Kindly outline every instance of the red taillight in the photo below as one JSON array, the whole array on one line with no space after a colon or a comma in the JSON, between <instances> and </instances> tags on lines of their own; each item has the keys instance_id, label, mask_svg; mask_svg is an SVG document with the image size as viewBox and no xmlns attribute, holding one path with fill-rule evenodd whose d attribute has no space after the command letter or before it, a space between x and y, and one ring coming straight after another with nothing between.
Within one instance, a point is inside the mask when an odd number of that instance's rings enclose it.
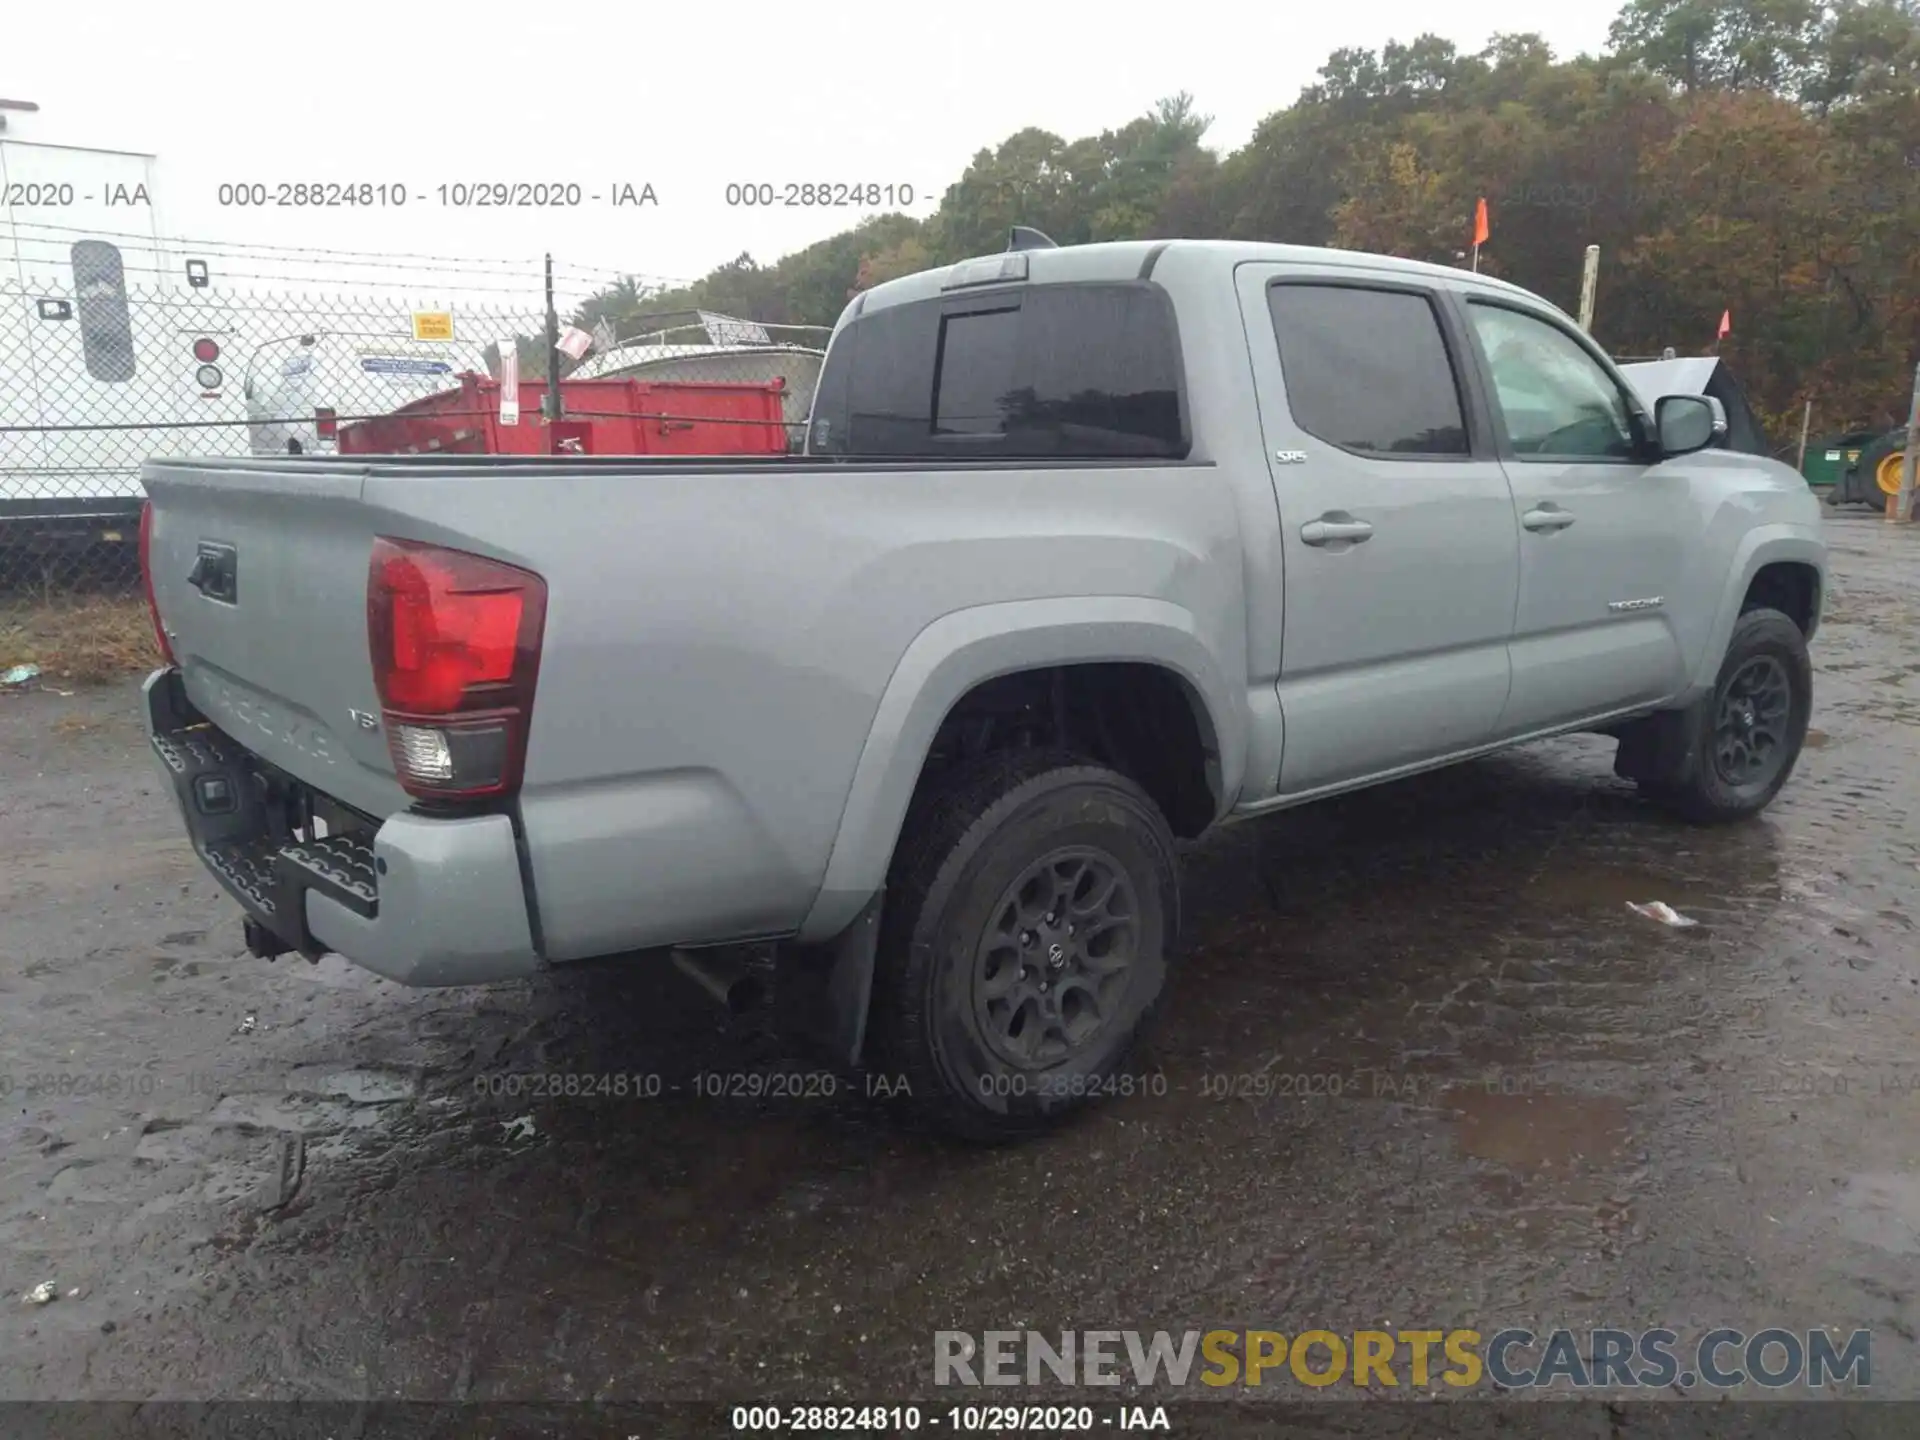
<instances>
[{"instance_id":1,"label":"red taillight","mask_svg":"<svg viewBox=\"0 0 1920 1440\"><path fill-rule=\"evenodd\" d=\"M368 581L368 625L375 680L395 769L404 788L419 797L472 797L512 793L520 781L544 620L546 590L541 577L514 566L451 549L382 537L374 541Z\"/></svg>"},{"instance_id":2,"label":"red taillight","mask_svg":"<svg viewBox=\"0 0 1920 1440\"><path fill-rule=\"evenodd\" d=\"M336 439L338 431L337 413L333 408L317 407L315 413L316 431L319 437L325 439Z\"/></svg>"},{"instance_id":3,"label":"red taillight","mask_svg":"<svg viewBox=\"0 0 1920 1440\"><path fill-rule=\"evenodd\" d=\"M153 516L151 500L142 504L139 527L138 550L143 589L149 612L157 647L165 664L172 666L176 662L159 613L152 580L151 559L151 535Z\"/></svg>"},{"instance_id":4,"label":"red taillight","mask_svg":"<svg viewBox=\"0 0 1920 1440\"><path fill-rule=\"evenodd\" d=\"M204 364L209 364L217 360L221 354L219 344L212 339L203 337L194 342L192 352L195 360Z\"/></svg>"}]
</instances>

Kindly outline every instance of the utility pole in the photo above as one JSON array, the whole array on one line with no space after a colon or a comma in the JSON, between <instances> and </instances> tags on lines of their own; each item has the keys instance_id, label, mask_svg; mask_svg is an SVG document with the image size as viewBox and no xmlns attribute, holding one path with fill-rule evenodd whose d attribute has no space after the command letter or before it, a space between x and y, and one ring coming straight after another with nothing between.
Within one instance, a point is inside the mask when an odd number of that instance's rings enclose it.
<instances>
[{"instance_id":1,"label":"utility pole","mask_svg":"<svg viewBox=\"0 0 1920 1440\"><path fill-rule=\"evenodd\" d=\"M1914 519L1913 513L1916 484L1916 467L1920 465L1920 365L1916 365L1915 382L1906 432L1900 483L1897 493L1889 500L1887 519L1895 523L1912 524Z\"/></svg>"},{"instance_id":2,"label":"utility pole","mask_svg":"<svg viewBox=\"0 0 1920 1440\"><path fill-rule=\"evenodd\" d=\"M1598 245L1586 246L1581 292L1579 322L1583 330L1591 333L1596 293L1600 250Z\"/></svg>"},{"instance_id":3,"label":"utility pole","mask_svg":"<svg viewBox=\"0 0 1920 1440\"><path fill-rule=\"evenodd\" d=\"M547 363L548 370L544 409L550 427L562 418L563 412L560 385L561 381L558 319L555 306L553 264L551 253L545 255L545 280Z\"/></svg>"},{"instance_id":4,"label":"utility pole","mask_svg":"<svg viewBox=\"0 0 1920 1440\"><path fill-rule=\"evenodd\" d=\"M1803 414L1803 421L1800 432L1797 463L1796 467L1804 476L1805 456L1808 442L1812 405L1812 401L1810 397L1805 403Z\"/></svg>"}]
</instances>

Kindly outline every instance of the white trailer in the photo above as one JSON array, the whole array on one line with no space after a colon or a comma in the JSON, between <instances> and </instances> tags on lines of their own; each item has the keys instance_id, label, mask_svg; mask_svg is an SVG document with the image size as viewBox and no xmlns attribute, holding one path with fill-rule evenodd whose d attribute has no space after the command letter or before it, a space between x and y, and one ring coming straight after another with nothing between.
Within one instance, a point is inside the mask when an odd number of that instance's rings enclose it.
<instances>
[{"instance_id":1,"label":"white trailer","mask_svg":"<svg viewBox=\"0 0 1920 1440\"><path fill-rule=\"evenodd\" d=\"M154 153L70 144L31 106L0 100L0 394L0 522L58 539L122 538L140 503L139 464L151 454L245 454L244 408L231 349L235 338L203 263L173 249L163 227L161 166Z\"/></svg>"}]
</instances>

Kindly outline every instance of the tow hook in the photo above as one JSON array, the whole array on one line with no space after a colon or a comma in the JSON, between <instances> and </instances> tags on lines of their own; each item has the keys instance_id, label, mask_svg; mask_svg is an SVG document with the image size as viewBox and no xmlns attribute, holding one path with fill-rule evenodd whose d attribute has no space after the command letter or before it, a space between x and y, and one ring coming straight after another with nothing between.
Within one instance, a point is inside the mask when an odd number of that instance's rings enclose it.
<instances>
[{"instance_id":1,"label":"tow hook","mask_svg":"<svg viewBox=\"0 0 1920 1440\"><path fill-rule=\"evenodd\" d=\"M246 917L243 922L245 943L248 953L257 958L271 961L292 949L266 927L251 917Z\"/></svg>"}]
</instances>

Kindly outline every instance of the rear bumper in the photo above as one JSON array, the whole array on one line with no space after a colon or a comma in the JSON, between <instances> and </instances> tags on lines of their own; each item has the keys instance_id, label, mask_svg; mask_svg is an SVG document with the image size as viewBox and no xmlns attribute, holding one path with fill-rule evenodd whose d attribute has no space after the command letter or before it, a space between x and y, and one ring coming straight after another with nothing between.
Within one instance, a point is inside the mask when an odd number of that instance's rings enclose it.
<instances>
[{"instance_id":1,"label":"rear bumper","mask_svg":"<svg viewBox=\"0 0 1920 1440\"><path fill-rule=\"evenodd\" d=\"M143 687L146 724L157 759L173 790L195 852L247 915L286 948L315 958L328 950L399 983L416 986L463 985L523 977L543 967L536 949L512 821L502 814L449 819L398 813L371 830L301 842L289 832L279 801L297 782L277 774L192 709L174 669L155 670Z\"/></svg>"}]
</instances>

